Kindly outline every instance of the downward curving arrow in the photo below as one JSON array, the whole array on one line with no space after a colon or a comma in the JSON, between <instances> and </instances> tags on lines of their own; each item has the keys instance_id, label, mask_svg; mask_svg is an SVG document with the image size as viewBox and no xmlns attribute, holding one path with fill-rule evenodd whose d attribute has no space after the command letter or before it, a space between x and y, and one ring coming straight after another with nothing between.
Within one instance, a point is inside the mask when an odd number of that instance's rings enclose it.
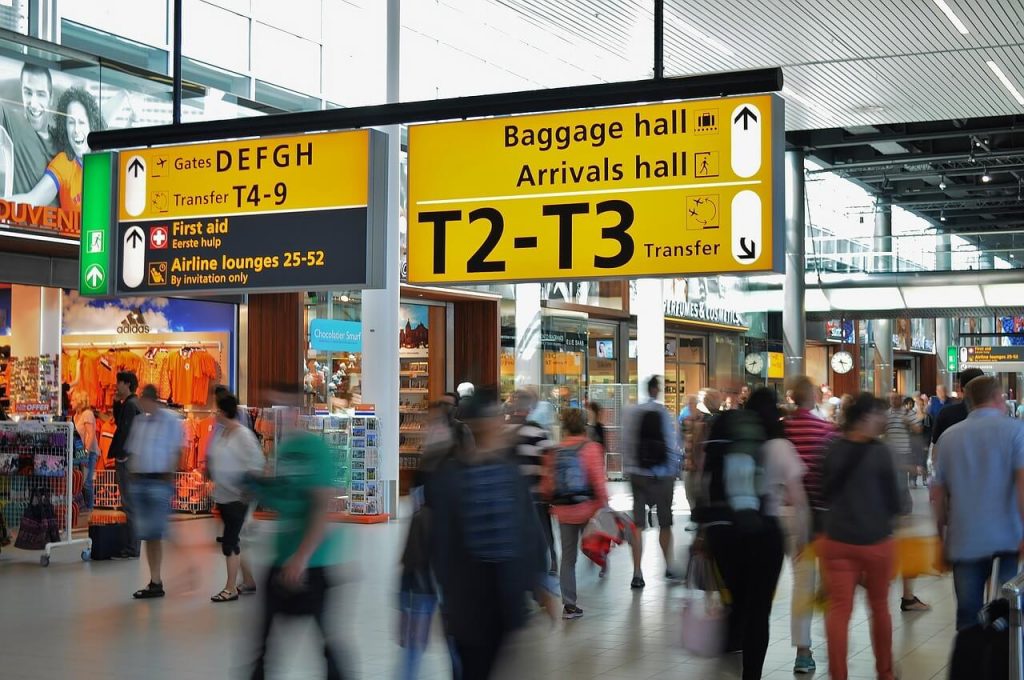
<instances>
[{"instance_id":1,"label":"downward curving arrow","mask_svg":"<svg viewBox=\"0 0 1024 680\"><path fill-rule=\"evenodd\" d=\"M739 244L742 254L738 256L741 259L748 260L756 258L756 243L753 239L749 239L742 237L739 242Z\"/></svg>"}]
</instances>

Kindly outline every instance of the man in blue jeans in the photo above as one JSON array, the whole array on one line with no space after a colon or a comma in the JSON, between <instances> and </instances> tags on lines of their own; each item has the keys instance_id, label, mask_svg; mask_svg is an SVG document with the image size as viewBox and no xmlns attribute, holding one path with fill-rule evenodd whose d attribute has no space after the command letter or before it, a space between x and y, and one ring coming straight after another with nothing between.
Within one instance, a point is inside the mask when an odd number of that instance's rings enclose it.
<instances>
[{"instance_id":1,"label":"man in blue jeans","mask_svg":"<svg viewBox=\"0 0 1024 680\"><path fill-rule=\"evenodd\" d=\"M956 628L961 630L974 624L984 604L985 587L991 575L993 563L998 561L998 587L1017 574L1019 556L1024 545L1024 423L1006 416L1001 384L995 377L983 376L972 379L966 386L965 395L970 410L967 419L949 428L940 438L937 445L935 478L931 489L940 537L944 532L946 557L953 567L955 593L957 598Z\"/></svg>"}]
</instances>

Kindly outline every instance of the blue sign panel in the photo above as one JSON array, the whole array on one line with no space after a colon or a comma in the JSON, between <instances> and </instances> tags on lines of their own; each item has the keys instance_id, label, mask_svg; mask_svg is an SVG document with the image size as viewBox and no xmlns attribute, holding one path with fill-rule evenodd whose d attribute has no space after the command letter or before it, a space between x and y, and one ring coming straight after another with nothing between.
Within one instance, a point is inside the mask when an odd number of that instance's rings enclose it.
<instances>
[{"instance_id":1,"label":"blue sign panel","mask_svg":"<svg viewBox=\"0 0 1024 680\"><path fill-rule=\"evenodd\" d=\"M361 352L362 342L362 322L321 319L315 319L310 324L310 345L313 350L325 352L345 352L356 353Z\"/></svg>"}]
</instances>

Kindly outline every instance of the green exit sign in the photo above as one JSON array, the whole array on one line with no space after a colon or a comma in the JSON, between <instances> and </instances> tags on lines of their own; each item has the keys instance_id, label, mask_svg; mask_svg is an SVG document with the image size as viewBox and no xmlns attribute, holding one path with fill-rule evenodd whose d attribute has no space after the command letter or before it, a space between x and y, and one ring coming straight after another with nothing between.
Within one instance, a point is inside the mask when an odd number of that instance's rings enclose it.
<instances>
[{"instance_id":1,"label":"green exit sign","mask_svg":"<svg viewBox=\"0 0 1024 680\"><path fill-rule=\"evenodd\" d=\"M947 349L947 372L952 373L956 373L958 370L958 348L955 346L949 346Z\"/></svg>"},{"instance_id":2,"label":"green exit sign","mask_svg":"<svg viewBox=\"0 0 1024 680\"><path fill-rule=\"evenodd\" d=\"M112 209L114 154L108 153L92 153L85 155L83 163L83 190L82 223L79 260L80 264L79 292L86 296L107 296L113 290L111 279L113 274L111 252L111 213Z\"/></svg>"}]
</instances>

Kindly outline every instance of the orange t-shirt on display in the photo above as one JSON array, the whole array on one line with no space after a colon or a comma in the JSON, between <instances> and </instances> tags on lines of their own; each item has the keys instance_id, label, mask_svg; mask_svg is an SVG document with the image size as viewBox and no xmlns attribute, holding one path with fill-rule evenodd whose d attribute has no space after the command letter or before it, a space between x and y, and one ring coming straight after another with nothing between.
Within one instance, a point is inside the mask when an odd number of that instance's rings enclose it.
<instances>
[{"instance_id":1,"label":"orange t-shirt on display","mask_svg":"<svg viewBox=\"0 0 1024 680\"><path fill-rule=\"evenodd\" d=\"M199 350L192 355L193 371L193 379L191 403L197 405L207 405L210 398L209 390L211 381L218 378L218 366L216 361L210 353L204 350Z\"/></svg>"},{"instance_id":2,"label":"orange t-shirt on display","mask_svg":"<svg viewBox=\"0 0 1024 680\"><path fill-rule=\"evenodd\" d=\"M206 464L208 449L210 443L216 426L216 416L210 416L198 422L199 437L198 448L198 453L195 468L202 470L206 468Z\"/></svg>"},{"instance_id":3,"label":"orange t-shirt on display","mask_svg":"<svg viewBox=\"0 0 1024 680\"><path fill-rule=\"evenodd\" d=\"M78 384L76 388L84 390L88 396L90 405L98 408L102 406L103 398L103 390L100 380L100 358L101 352L93 350L84 350L79 353L78 366Z\"/></svg>"}]
</instances>

